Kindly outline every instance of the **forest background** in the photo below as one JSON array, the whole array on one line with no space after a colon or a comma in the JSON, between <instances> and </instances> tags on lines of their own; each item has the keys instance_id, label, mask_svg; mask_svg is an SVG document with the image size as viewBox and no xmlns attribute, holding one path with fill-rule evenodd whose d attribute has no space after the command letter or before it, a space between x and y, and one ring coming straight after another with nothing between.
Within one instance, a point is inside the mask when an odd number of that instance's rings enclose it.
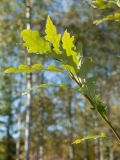
<instances>
[{"instance_id":1,"label":"forest background","mask_svg":"<svg viewBox=\"0 0 120 160\"><path fill-rule=\"evenodd\" d=\"M70 88L63 88L59 87L55 88L49 87L45 89L37 89L32 92L31 109L30 141L30 159L33 160L100 160L120 160L120 149L119 145L114 138L110 130L106 126L91 109L91 104L76 92ZM104 11L99 11L91 7L89 0L33 0L31 9L32 13L31 21L32 29L39 30L42 34L44 29L48 13L52 18L59 31L62 33L66 28L71 34L75 36L75 41L77 46L82 46L84 56L90 56L94 58L95 64L93 73L98 77L97 89L104 101L106 101L109 107L109 118L116 129L120 132L119 119L120 121L120 110L119 106L120 102L120 75L120 57L120 46L119 48L120 36L119 23L115 22L110 23L106 22L99 25L93 24L93 21L100 17L101 14L105 15ZM23 160L25 155L24 143L25 139L26 121L26 96L21 96L26 87L26 81L25 74L21 73L17 74L5 75L3 73L6 68L12 66L16 67L21 63L26 65L26 60L27 52L22 45L22 41L20 35L21 31L26 28L26 10L25 1L21 0L1 0L0 13L0 61L1 69L0 90L1 90L0 97L0 160ZM70 86L74 86L73 82L65 76L60 73L51 73L45 72L34 73L32 76L32 84L35 85L50 82L55 84L66 83ZM92 141L86 141L80 144L76 145L71 144L74 139L85 136L91 133L99 133L103 132L107 133L108 137L104 139L100 139ZM33 61L37 63L42 63L47 66L53 61L51 59L45 60L41 57L33 56L31 55Z\"/></svg>"}]
</instances>

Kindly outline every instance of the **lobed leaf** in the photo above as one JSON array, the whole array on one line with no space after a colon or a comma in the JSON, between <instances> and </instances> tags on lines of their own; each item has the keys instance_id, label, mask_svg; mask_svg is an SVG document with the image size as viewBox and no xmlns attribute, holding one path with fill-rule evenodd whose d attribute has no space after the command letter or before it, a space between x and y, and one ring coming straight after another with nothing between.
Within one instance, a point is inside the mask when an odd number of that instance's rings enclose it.
<instances>
[{"instance_id":1,"label":"lobed leaf","mask_svg":"<svg viewBox=\"0 0 120 160\"><path fill-rule=\"evenodd\" d=\"M22 72L27 73L43 70L55 72L63 72L63 70L59 68L55 67L57 66L51 65L46 68L41 64L35 64L31 66L24 65L20 65L18 68L12 67L11 67L5 70L4 73L17 73Z\"/></svg>"},{"instance_id":2,"label":"lobed leaf","mask_svg":"<svg viewBox=\"0 0 120 160\"><path fill-rule=\"evenodd\" d=\"M46 28L45 32L46 34L45 39L53 44L54 49L53 49L56 53L60 54L58 53L62 53L60 51L60 43L61 35L59 34L57 34L57 32L56 28L51 19L50 16L48 16L46 24Z\"/></svg>"},{"instance_id":3,"label":"lobed leaf","mask_svg":"<svg viewBox=\"0 0 120 160\"><path fill-rule=\"evenodd\" d=\"M45 38L41 37L40 36L38 32L39 31L34 31L25 29L25 31L24 29L21 33L21 35L24 41L24 46L26 46L28 50L28 53L45 53L51 50L51 48L49 42L46 41Z\"/></svg>"},{"instance_id":4,"label":"lobed leaf","mask_svg":"<svg viewBox=\"0 0 120 160\"><path fill-rule=\"evenodd\" d=\"M79 61L77 57L77 52L74 51L75 46L73 42L74 42L74 36L70 37L70 34L66 31L68 30L66 30L63 35L62 40L63 46L62 44L63 49L65 49L67 56L72 56L73 58L73 60L76 64L77 65Z\"/></svg>"}]
</instances>

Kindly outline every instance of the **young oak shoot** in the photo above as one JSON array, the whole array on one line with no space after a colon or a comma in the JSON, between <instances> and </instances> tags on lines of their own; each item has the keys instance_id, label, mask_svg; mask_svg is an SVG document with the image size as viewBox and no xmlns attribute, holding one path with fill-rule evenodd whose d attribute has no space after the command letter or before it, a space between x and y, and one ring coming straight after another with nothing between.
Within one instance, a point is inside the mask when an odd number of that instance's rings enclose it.
<instances>
[{"instance_id":1,"label":"young oak shoot","mask_svg":"<svg viewBox=\"0 0 120 160\"><path fill-rule=\"evenodd\" d=\"M38 54L38 56L46 55L46 57L49 57L60 62L60 68L53 66L46 68L40 64L35 64L31 66L21 65L17 68L8 68L5 72L5 73L28 72L33 72L43 70L61 72L68 75L70 78L76 82L79 88L80 93L90 102L94 111L97 111L100 116L111 129L119 142L120 142L120 136L109 121L107 117L106 110L106 105L101 101L99 97L96 93L95 86L96 79L94 76L90 77L88 73L92 69L93 63L93 62L92 58L87 57L83 57L83 55L79 52L76 51L78 50L76 47L74 43L74 36L71 37L69 32L66 30L62 35L58 33L57 34L57 30L50 17L48 16L46 24L46 28L45 31L46 35L45 36L41 36L38 32L38 31L27 30L23 30L21 33L24 42L23 45L27 47L28 53ZM38 88L42 87L44 86L39 85L38 84ZM43 85L46 86L53 86L50 84L47 85ZM37 89L37 86L33 87ZM28 92L32 90L31 88L30 90L26 92Z\"/></svg>"}]
</instances>

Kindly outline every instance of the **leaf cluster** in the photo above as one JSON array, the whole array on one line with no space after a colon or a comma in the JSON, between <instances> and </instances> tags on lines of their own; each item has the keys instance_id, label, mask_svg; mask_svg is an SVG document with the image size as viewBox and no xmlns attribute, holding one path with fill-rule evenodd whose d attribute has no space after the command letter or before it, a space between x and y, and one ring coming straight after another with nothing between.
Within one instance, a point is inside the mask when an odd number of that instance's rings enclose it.
<instances>
[{"instance_id":1,"label":"leaf cluster","mask_svg":"<svg viewBox=\"0 0 120 160\"><path fill-rule=\"evenodd\" d=\"M103 104L102 102L95 98L96 97L96 93L95 88L96 79L90 71L93 67L93 61L91 57L83 57L83 55L81 52L81 47L79 50L75 45L74 40L74 36L71 36L69 32L66 29L63 35L57 32L57 30L50 17L48 16L46 24L45 35L43 36L36 31L30 30L23 30L21 33L24 42L23 45L28 48L27 49L29 54L37 54L41 56L44 55L60 62L60 66L58 69L58 67L54 65L50 65L46 68L42 64L24 65L22 64L17 67L19 68L12 67L8 68L5 72L6 73L18 73L20 72L27 73L44 70L45 71L60 72L66 74L73 80L74 80L79 87L79 91L93 103L90 104L94 104L95 109L101 114L106 114L106 109ZM56 85L50 84L39 84L41 85L34 86L28 90L27 90L22 94L25 94L29 92L34 89L52 86L56 87ZM66 87L66 85L64 84L60 84L60 87ZM90 139L93 137L88 137L84 140L88 139Z\"/></svg>"},{"instance_id":2,"label":"leaf cluster","mask_svg":"<svg viewBox=\"0 0 120 160\"><path fill-rule=\"evenodd\" d=\"M61 72L67 74L71 78L76 81L80 88L81 86L82 91L87 92L88 94L92 91L88 91L92 89L94 90L95 79L91 76L89 76L89 73L93 66L93 62L92 58L88 57L84 58L81 52L81 47L78 51L74 43L74 36L70 36L70 34L66 29L63 35L57 33L57 30L50 17L48 16L46 24L45 35L45 36L39 35L38 31L28 30L23 30L21 33L24 43L22 44L27 47L28 53L44 55L51 58L51 57L56 60L60 62L60 64L61 64L59 68L53 65L48 66L47 68L45 67L41 64L34 64L31 66L29 66L21 64L18 68L12 67L8 68L5 72L6 73L16 73L21 72L28 73L43 70L57 72Z\"/></svg>"},{"instance_id":3,"label":"leaf cluster","mask_svg":"<svg viewBox=\"0 0 120 160\"><path fill-rule=\"evenodd\" d=\"M95 19L94 24L99 24L103 22L110 21L120 21L120 11L119 13L120 5L120 1L118 0L107 0L109 1L105 0L94 0L93 2L92 0L92 5L95 9L96 8L104 10L108 10L110 13L110 14L109 14L102 18L98 20L96 20ZM113 10L113 12L111 15L111 9Z\"/></svg>"}]
</instances>

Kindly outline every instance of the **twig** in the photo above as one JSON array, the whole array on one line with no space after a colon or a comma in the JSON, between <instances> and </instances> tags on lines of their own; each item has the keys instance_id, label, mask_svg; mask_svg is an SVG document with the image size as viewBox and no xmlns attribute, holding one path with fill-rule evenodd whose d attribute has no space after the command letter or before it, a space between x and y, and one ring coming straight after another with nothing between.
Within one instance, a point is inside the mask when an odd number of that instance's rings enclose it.
<instances>
[{"instance_id":1,"label":"twig","mask_svg":"<svg viewBox=\"0 0 120 160\"><path fill-rule=\"evenodd\" d=\"M107 119L104 115L97 110L97 111L100 116L109 127L112 131L117 139L120 145L120 136L117 132L116 130L112 125ZM83 95L86 97L93 107L97 108L96 105L97 104L93 104L95 103L90 99L91 98L86 95Z\"/></svg>"}]
</instances>

